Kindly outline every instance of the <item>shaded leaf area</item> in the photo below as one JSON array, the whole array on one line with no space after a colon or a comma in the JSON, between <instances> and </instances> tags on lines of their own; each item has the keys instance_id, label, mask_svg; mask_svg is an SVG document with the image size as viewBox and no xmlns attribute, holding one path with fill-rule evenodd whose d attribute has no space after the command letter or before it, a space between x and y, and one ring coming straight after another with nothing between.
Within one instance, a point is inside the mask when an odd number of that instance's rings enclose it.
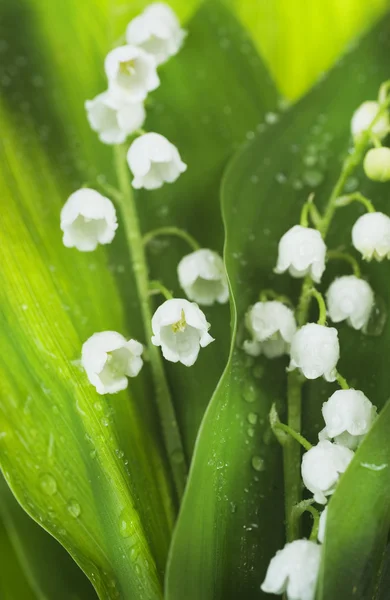
<instances>
[{"instance_id":1,"label":"shaded leaf area","mask_svg":"<svg viewBox=\"0 0 390 600\"><path fill-rule=\"evenodd\" d=\"M20 589L22 583L27 588L26 579L30 584L31 590L35 590L37 597L48 599L57 598L63 600L92 600L98 598L86 577L60 544L33 521L18 504L8 487L3 478L0 479L0 514L3 520L4 534L11 541L10 556L14 562L10 569L3 563L1 572L8 575L13 574L14 583L11 578L0 596L4 598L27 599L36 595L29 591L24 592ZM22 570L19 576L15 572L16 568L12 566L16 561ZM4 551L3 557L8 556Z\"/></svg>"},{"instance_id":2,"label":"shaded leaf area","mask_svg":"<svg viewBox=\"0 0 390 600\"><path fill-rule=\"evenodd\" d=\"M0 590L1 598L5 600L18 600L22 598L26 600L36 600L37 597L33 591L25 575L25 573L20 563L2 519L0 519L0 548L2 560L2 567L0 573Z\"/></svg>"},{"instance_id":3,"label":"shaded leaf area","mask_svg":"<svg viewBox=\"0 0 390 600\"><path fill-rule=\"evenodd\" d=\"M297 300L301 283L287 276L277 276L272 272L276 262L278 242L282 234L299 220L300 210L309 193L315 192L315 200L320 207L324 205L339 174L341 163L350 143L349 125L352 113L363 100L376 98L380 83L389 77L388 61L390 21L386 19L353 50L342 59L334 70L300 103L246 146L230 164L222 185L222 201L226 232L225 258L234 298L233 312L237 317L237 336L234 330L232 355L219 387L209 406L201 426L188 485L171 550L168 583L168 600L177 600L188 586L193 598L235 598L239 592L247 598L258 598L260 585L271 557L284 543L282 506L283 494L280 451L267 430L267 415L270 405L276 401L280 414L284 417L286 389L285 360L266 361L260 357L254 363L239 350L247 334L244 330L244 313L255 302L261 289L272 288ZM375 336L365 336L342 325L340 329L341 353L340 370L352 384L362 390L380 407L388 397L387 352L390 334L390 323L379 318L371 329ZM314 444L321 425L320 410L323 402L336 387L322 382L306 384L303 402L304 432ZM346 530L340 526L340 535L324 553L324 568L327 580L335 585L347 575L342 590L351 583L352 567L346 564L348 552L342 553L349 543ZM351 226L361 212L360 207L350 207L339 212L329 237L329 247L350 246ZM379 210L388 211L389 185L369 183L360 171L346 183L350 192L358 187L372 199ZM381 307L390 305L389 266L385 264L363 264L363 270L379 297ZM352 489L347 501L335 518L333 532L343 520L352 520L364 539L376 518L369 504L361 503L372 519L366 521L353 512L351 501L355 480L347 478ZM369 567L372 548L376 542L379 554L384 541L378 523L384 523L379 513L375 529L377 536L370 547L359 544L360 561ZM325 290L334 276L346 271L342 265L329 265L321 288ZM228 514L227 503L239 497L236 511ZM366 472L359 472L359 485L369 485ZM329 558L338 543L338 566ZM250 467L254 455L261 472L257 474ZM247 433L250 419L254 422L252 438ZM331 594L323 597L328 600L345 595ZM245 400L246 393L253 402L249 406ZM317 319L314 308L312 318Z\"/></svg>"}]
</instances>

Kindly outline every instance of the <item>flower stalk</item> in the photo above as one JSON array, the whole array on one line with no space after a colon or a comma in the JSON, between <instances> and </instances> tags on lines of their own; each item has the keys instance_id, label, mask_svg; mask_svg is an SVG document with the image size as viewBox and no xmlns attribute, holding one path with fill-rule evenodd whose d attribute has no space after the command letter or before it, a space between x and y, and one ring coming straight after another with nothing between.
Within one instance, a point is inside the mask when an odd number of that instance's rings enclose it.
<instances>
[{"instance_id":1,"label":"flower stalk","mask_svg":"<svg viewBox=\"0 0 390 600\"><path fill-rule=\"evenodd\" d=\"M182 497L185 485L187 470L181 437L170 392L159 350L151 341L152 333L151 321L152 317L148 269L135 201L130 181L126 159L126 150L124 146L116 146L115 151L115 164L119 187L122 195L117 200L121 212L128 245L131 257L136 285L146 339L156 396L156 402L162 428L163 437L172 473L178 500Z\"/></svg>"}]
</instances>

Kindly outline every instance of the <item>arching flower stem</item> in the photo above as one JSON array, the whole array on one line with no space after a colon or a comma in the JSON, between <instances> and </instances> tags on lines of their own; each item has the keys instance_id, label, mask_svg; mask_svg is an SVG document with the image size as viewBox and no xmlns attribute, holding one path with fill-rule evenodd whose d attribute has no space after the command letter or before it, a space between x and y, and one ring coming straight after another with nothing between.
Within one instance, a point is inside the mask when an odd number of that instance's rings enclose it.
<instances>
[{"instance_id":1,"label":"arching flower stem","mask_svg":"<svg viewBox=\"0 0 390 600\"><path fill-rule=\"evenodd\" d=\"M163 436L177 494L178 500L182 497L185 485L187 469L185 463L181 437L169 388L166 378L161 356L158 348L151 343L152 331L151 324L152 314L149 291L150 287L148 269L135 201L131 187L126 159L126 146L115 146L115 163L118 181L121 194L118 198L117 202L121 212L132 263L142 317L155 391L157 407L161 423ZM179 455L184 458L180 461L174 459Z\"/></svg>"},{"instance_id":2,"label":"arching flower stem","mask_svg":"<svg viewBox=\"0 0 390 600\"><path fill-rule=\"evenodd\" d=\"M197 240L186 231L180 228L173 226L168 226L155 229L145 234L143 238L143 242L145 246L152 240L160 236L174 236L178 237L182 239L194 250L199 250L201 247Z\"/></svg>"},{"instance_id":3,"label":"arching flower stem","mask_svg":"<svg viewBox=\"0 0 390 600\"><path fill-rule=\"evenodd\" d=\"M357 260L353 256L346 252L335 250L327 250L327 258L331 260L341 260L350 264L353 270L353 273L356 277L361 278L361 273L360 266Z\"/></svg>"}]
</instances>

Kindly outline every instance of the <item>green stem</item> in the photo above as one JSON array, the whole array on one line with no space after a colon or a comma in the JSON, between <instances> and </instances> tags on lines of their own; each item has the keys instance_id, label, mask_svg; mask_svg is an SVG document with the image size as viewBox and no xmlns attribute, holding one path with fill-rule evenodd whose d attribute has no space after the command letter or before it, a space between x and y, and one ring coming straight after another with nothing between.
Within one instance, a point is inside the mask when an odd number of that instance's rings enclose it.
<instances>
[{"instance_id":1,"label":"green stem","mask_svg":"<svg viewBox=\"0 0 390 600\"><path fill-rule=\"evenodd\" d=\"M175 236L180 238L187 242L194 251L199 250L201 246L198 243L188 232L172 225L167 227L162 227L151 231L144 235L143 242L146 246L153 238L160 236Z\"/></svg>"},{"instance_id":2,"label":"green stem","mask_svg":"<svg viewBox=\"0 0 390 600\"><path fill-rule=\"evenodd\" d=\"M278 429L283 431L300 444L304 448L308 451L312 448L312 444L305 438L301 434L294 430L289 426L283 423L279 422L274 424L274 429Z\"/></svg>"},{"instance_id":3,"label":"green stem","mask_svg":"<svg viewBox=\"0 0 390 600\"><path fill-rule=\"evenodd\" d=\"M375 207L369 199L359 192L355 192L350 194L342 196L336 199L335 203L336 207L344 207L355 201L360 203L366 208L367 212L375 212Z\"/></svg>"},{"instance_id":4,"label":"green stem","mask_svg":"<svg viewBox=\"0 0 390 600\"><path fill-rule=\"evenodd\" d=\"M343 390L347 390L350 389L346 379L338 372L336 374L336 379L340 386Z\"/></svg>"},{"instance_id":5,"label":"green stem","mask_svg":"<svg viewBox=\"0 0 390 600\"><path fill-rule=\"evenodd\" d=\"M271 289L265 289L260 292L259 297L260 302L266 302L270 300L273 300L278 301L291 307L293 306L293 304L290 298L289 298L285 295L279 294L273 290Z\"/></svg>"},{"instance_id":6,"label":"green stem","mask_svg":"<svg viewBox=\"0 0 390 600\"><path fill-rule=\"evenodd\" d=\"M331 260L342 260L348 263L352 266L353 272L356 277L361 278L361 273L360 266L357 260L353 256L348 253L342 251L332 250L327 250L327 258Z\"/></svg>"},{"instance_id":7,"label":"green stem","mask_svg":"<svg viewBox=\"0 0 390 600\"><path fill-rule=\"evenodd\" d=\"M187 471L181 438L160 352L151 342L152 332L151 322L152 312L149 291L149 281L148 270L138 216L126 162L126 149L122 146L115 146L115 163L119 186L122 194L118 202L120 208L131 257L141 312L156 395L156 401L162 428L163 437L171 468L178 498L182 497L186 480Z\"/></svg>"},{"instance_id":8,"label":"green stem","mask_svg":"<svg viewBox=\"0 0 390 600\"><path fill-rule=\"evenodd\" d=\"M292 513L293 507L298 504L301 498L301 476L300 472L301 454L301 449L299 445L295 443L294 438L288 437L283 448L284 473L285 495L285 512L287 540L292 541L299 537L300 527L299 521L293 518ZM301 431L301 394L303 382L298 372L293 371L288 374L287 406L288 416L288 425L292 430Z\"/></svg>"},{"instance_id":9,"label":"green stem","mask_svg":"<svg viewBox=\"0 0 390 600\"><path fill-rule=\"evenodd\" d=\"M326 323L326 305L324 299L322 295L316 288L312 287L310 291L310 293L311 297L315 298L318 304L319 312L319 317L317 323L321 325L325 325Z\"/></svg>"},{"instance_id":10,"label":"green stem","mask_svg":"<svg viewBox=\"0 0 390 600\"><path fill-rule=\"evenodd\" d=\"M149 282L149 293L153 295L154 294L159 294L163 295L166 299L167 300L173 299L173 295L172 294L160 281L156 280L153 280Z\"/></svg>"}]
</instances>

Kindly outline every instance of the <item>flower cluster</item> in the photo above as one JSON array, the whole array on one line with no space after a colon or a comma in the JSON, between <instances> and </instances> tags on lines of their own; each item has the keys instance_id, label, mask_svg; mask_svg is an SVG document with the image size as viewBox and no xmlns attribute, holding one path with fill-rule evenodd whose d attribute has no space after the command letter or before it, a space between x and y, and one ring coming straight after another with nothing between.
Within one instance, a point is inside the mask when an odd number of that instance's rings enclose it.
<instances>
[{"instance_id":1,"label":"flower cluster","mask_svg":"<svg viewBox=\"0 0 390 600\"><path fill-rule=\"evenodd\" d=\"M163 136L155 132L146 133L141 129L146 118L145 101L149 93L161 85L156 68L179 51L186 35L172 9L162 2L151 5L129 23L126 32L126 45L115 48L107 54L104 65L107 78L107 90L85 103L88 121L103 143L113 145L122 144L130 136L134 137L125 156L132 176L132 188L154 190L166 183L173 183L186 168L176 147ZM228 302L229 292L223 260L215 251L200 247L188 233L171 226L167 233L185 238L194 250L180 260L177 270L179 283L189 300L173 298L161 283L158 288L167 298L145 327L150 331L150 343L161 348L162 354L166 360L190 366L196 361L200 349L214 341L208 332L210 326L198 304L206 306ZM91 336L83 345L81 361L90 382L100 395L115 393L127 388L129 377L134 377L141 371L143 346L137 340L127 340L119 332L103 331ZM96 190L84 187L71 194L61 212L61 226L64 246L84 252L94 251L97 246L112 243L118 226L116 210L113 202ZM143 244L133 218L130 244L145 245L147 241L167 230L148 233ZM101 183L122 209L125 203L131 201L119 190ZM146 263L145 251L142 246L143 259ZM145 264L144 273L147 278L147 268Z\"/></svg>"},{"instance_id":2,"label":"flower cluster","mask_svg":"<svg viewBox=\"0 0 390 600\"><path fill-rule=\"evenodd\" d=\"M354 457L354 453L371 427L377 415L377 409L361 390L352 389L337 371L340 349L337 329L326 325L327 317L336 324L344 321L353 329L365 332L374 306L374 293L368 282L361 277L359 265L353 256L345 252L328 250L324 240L333 214L339 208L356 201L364 205L367 212L356 221L352 229L352 244L365 260L390 258L390 217L375 210L370 200L357 193L331 198L329 211L322 215L314 205L312 196L304 205L300 224L295 225L280 238L275 272L279 274L287 272L294 278L305 278L299 306L295 314L284 298L272 292L272 299L259 302L249 309L246 315L246 326L251 335L251 340L244 342L244 350L253 357L263 353L268 359L290 354L289 371L297 370L308 380L322 377L329 382L338 381L342 389L336 390L322 406L324 428L318 433L318 442L313 446L297 432L271 417L271 423L276 434L278 426L303 444L306 450L301 459L301 473L303 484L313 497L311 502L324 506L335 490L340 478ZM289 600L314 600L321 557L321 545L325 536L326 508L319 518L318 532L314 529L310 540L301 539L290 542L271 560L262 588L264 592L279 594L285 592ZM364 170L368 177L376 181L390 181L390 149L382 147L381 142L390 130L387 93L383 96L383 88L377 102L364 102L352 116L351 129L356 154L362 156L362 150L372 142L375 146L367 151L364 160ZM355 274L338 277L332 282L323 296L315 286L320 283L326 268L326 262L331 259L343 259L353 266ZM319 322L308 322L310 298L317 299L319 310ZM313 222L313 226L309 226L309 217ZM312 505L311 510L319 513Z\"/></svg>"}]
</instances>

